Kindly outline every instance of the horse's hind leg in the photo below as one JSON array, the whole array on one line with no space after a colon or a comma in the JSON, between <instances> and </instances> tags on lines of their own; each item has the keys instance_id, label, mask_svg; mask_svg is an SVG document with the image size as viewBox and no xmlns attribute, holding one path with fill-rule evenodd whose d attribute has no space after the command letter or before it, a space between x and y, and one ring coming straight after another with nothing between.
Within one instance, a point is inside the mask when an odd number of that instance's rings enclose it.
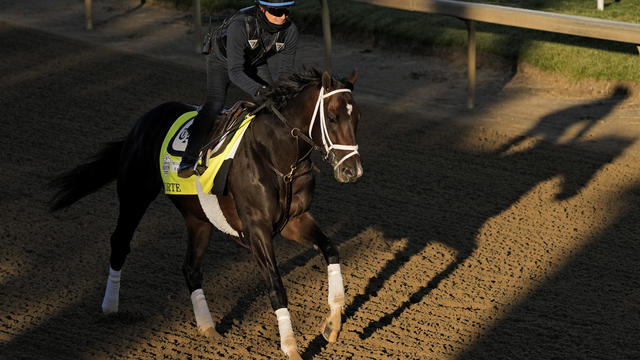
<instances>
[{"instance_id":1,"label":"horse's hind leg","mask_svg":"<svg viewBox=\"0 0 640 360\"><path fill-rule=\"evenodd\" d=\"M203 279L203 267L204 259L209 243L212 226L204 214L196 196L192 196L176 195L177 196L169 196L171 200L180 211L184 217L188 233L188 243L186 255L182 270L190 293L196 321L198 332L208 338L217 337L218 333L215 329L215 324L210 313L202 287Z\"/></svg>"},{"instance_id":2,"label":"horse's hind leg","mask_svg":"<svg viewBox=\"0 0 640 360\"><path fill-rule=\"evenodd\" d=\"M284 237L301 243L317 247L322 253L328 265L328 301L330 308L330 313L323 323L321 332L327 341L334 342L337 340L341 328L342 320L341 316L345 303L345 296L342 276L340 267L338 250L322 232L309 212L306 212L296 217L291 219L281 233Z\"/></svg>"},{"instance_id":3,"label":"horse's hind leg","mask_svg":"<svg viewBox=\"0 0 640 360\"><path fill-rule=\"evenodd\" d=\"M118 311L119 299L120 278L121 270L127 255L130 251L130 243L136 228L150 203L154 200L160 190L158 184L147 184L141 183L138 179L149 178L141 175L134 171L131 175L121 177L118 181L119 213L116 228L111 237L110 242L111 248L109 276L102 305L102 309L104 313L114 313Z\"/></svg>"},{"instance_id":4,"label":"horse's hind leg","mask_svg":"<svg viewBox=\"0 0 640 360\"><path fill-rule=\"evenodd\" d=\"M209 242L212 226L209 222L200 220L195 218L186 218L189 237L189 241L186 259L183 267L183 271L191 296L192 303L199 333L209 338L218 336L213 319L211 315L202 289L203 275L203 261Z\"/></svg>"}]
</instances>

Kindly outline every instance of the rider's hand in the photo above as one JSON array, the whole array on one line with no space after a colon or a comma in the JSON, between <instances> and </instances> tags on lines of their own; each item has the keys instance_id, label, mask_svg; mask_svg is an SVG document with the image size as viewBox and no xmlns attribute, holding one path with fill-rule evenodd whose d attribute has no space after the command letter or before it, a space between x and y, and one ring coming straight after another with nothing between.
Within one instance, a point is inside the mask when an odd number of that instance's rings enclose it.
<instances>
[{"instance_id":1,"label":"rider's hand","mask_svg":"<svg viewBox=\"0 0 640 360\"><path fill-rule=\"evenodd\" d=\"M258 103L260 104L265 102L267 99L264 95L264 94L268 88L265 86L261 86L254 95L254 100Z\"/></svg>"}]
</instances>

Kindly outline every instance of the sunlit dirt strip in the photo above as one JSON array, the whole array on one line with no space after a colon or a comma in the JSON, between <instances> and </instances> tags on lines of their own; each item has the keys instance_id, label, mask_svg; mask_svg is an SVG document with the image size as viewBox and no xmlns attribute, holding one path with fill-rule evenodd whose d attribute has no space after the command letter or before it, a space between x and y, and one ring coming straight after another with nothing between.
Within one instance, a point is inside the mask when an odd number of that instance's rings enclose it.
<instances>
[{"instance_id":1,"label":"sunlit dirt strip","mask_svg":"<svg viewBox=\"0 0 640 360\"><path fill-rule=\"evenodd\" d=\"M304 358L405 359L501 358L530 354L529 358L588 357L579 349L592 342L602 349L587 346L594 358L635 358L632 335L639 331L637 291L640 280L636 268L639 183L637 129L616 130L615 112L590 129L585 137L576 138L562 129L545 129L546 139L532 138L505 152L496 152L551 112L566 110L569 106L533 113L521 130L477 120L477 127L461 126L443 110L437 119L388 111L387 107L359 102L363 116L360 138L366 177L351 187L335 183L323 163L314 205L315 216L340 247L347 297L344 328L339 343L328 345L319 337L319 325L328 311L325 264L316 252L279 238L276 250L288 293L294 329ZM15 151L26 159L24 163L7 162L4 169L21 181L2 180L0 210L8 216L1 233L3 287L0 297L0 353L11 358L91 359L112 358L168 358L279 359L277 326L252 255L223 236L214 235L207 258L205 293L223 339L211 341L198 336L188 295L180 269L185 249L185 234L178 212L162 197L153 204L136 233L123 275L121 314L107 317L99 313L109 253L108 239L118 213L113 184L64 211L53 215L46 213L47 179L92 154L101 143L124 135L139 112L169 98L197 101L201 93L186 84L197 82L200 74L140 57L116 53L92 60L102 71L93 72L67 54L91 53L91 45L45 36L52 45L45 55L61 61L65 72L52 72L49 66L37 68L42 77L26 77L2 86L9 96L0 100L9 122L2 122L2 132L14 134ZM22 55L0 60L1 73L20 72L45 54L32 46L42 34L24 29L10 32L14 38L12 51ZM580 271L565 273L593 244L612 242ZM566 292L579 297L584 306L558 296L540 300L540 296ZM515 342L501 331L504 327L524 340ZM611 327L609 318L615 319L620 330ZM561 288L552 281L560 276L563 280ZM32 139L33 131L48 135ZM183 82L174 81L177 73L185 77Z\"/></svg>"}]
</instances>

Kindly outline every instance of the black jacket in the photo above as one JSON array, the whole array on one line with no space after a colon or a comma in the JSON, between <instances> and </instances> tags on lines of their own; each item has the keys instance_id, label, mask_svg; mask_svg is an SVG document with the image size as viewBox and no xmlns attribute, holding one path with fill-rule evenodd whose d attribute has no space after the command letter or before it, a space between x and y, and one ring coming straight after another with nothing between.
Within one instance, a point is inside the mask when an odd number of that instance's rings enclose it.
<instances>
[{"instance_id":1,"label":"black jacket","mask_svg":"<svg viewBox=\"0 0 640 360\"><path fill-rule=\"evenodd\" d=\"M215 56L221 61L226 63L230 80L236 85L249 94L255 94L263 86L251 78L245 73L246 69L269 65L276 70L277 74L272 74L272 79L277 80L287 76L294 71L294 67L298 33L296 26L287 18L288 25L281 26L282 30L275 32L269 32L261 27L257 17L258 6L253 6L242 10L226 20L215 32L213 38L213 51L209 56Z\"/></svg>"}]
</instances>

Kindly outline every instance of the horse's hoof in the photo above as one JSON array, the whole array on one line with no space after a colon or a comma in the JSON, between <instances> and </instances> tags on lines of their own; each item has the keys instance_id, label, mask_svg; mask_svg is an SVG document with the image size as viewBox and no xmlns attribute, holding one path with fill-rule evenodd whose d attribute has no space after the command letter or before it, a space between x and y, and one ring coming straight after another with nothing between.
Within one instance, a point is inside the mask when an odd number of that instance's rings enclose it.
<instances>
[{"instance_id":1,"label":"horse's hoof","mask_svg":"<svg viewBox=\"0 0 640 360\"><path fill-rule=\"evenodd\" d=\"M212 339L221 339L221 335L212 327L210 327L206 329L202 331L201 330L201 334L207 338Z\"/></svg>"},{"instance_id":2,"label":"horse's hoof","mask_svg":"<svg viewBox=\"0 0 640 360\"><path fill-rule=\"evenodd\" d=\"M337 341L341 328L341 312L342 311L338 310L331 313L327 319L323 323L321 332L326 341L330 343Z\"/></svg>"},{"instance_id":3,"label":"horse's hoof","mask_svg":"<svg viewBox=\"0 0 640 360\"><path fill-rule=\"evenodd\" d=\"M115 309L111 308L103 308L102 311L104 315L109 315L116 314L118 313L118 309L116 307Z\"/></svg>"},{"instance_id":4,"label":"horse's hoof","mask_svg":"<svg viewBox=\"0 0 640 360\"><path fill-rule=\"evenodd\" d=\"M289 360L302 360L301 356L299 354L296 350L292 350L286 354Z\"/></svg>"},{"instance_id":5,"label":"horse's hoof","mask_svg":"<svg viewBox=\"0 0 640 360\"><path fill-rule=\"evenodd\" d=\"M107 303L103 302L102 306L102 310L103 314L107 315L112 314L118 313L118 303L112 304L114 303Z\"/></svg>"}]
</instances>

